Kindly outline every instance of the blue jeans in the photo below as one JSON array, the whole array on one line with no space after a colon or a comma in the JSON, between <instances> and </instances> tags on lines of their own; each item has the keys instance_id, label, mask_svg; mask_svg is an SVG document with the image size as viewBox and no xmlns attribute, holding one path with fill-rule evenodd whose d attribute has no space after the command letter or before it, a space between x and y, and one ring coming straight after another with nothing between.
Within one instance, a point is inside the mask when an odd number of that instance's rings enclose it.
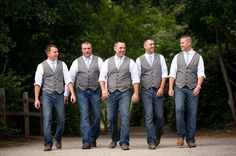
<instances>
[{"instance_id":1,"label":"blue jeans","mask_svg":"<svg viewBox=\"0 0 236 156\"><path fill-rule=\"evenodd\" d=\"M100 88L99 88L94 91L90 90L91 89L81 90L78 86L77 88L77 93L78 103L80 110L80 127L83 143L84 144L89 144L97 139L99 135L100 131L101 111L100 105L101 101L100 99L101 97L101 92ZM91 118L91 127L90 124L90 116ZM91 112L91 117L90 115Z\"/></svg>"},{"instance_id":2,"label":"blue jeans","mask_svg":"<svg viewBox=\"0 0 236 156\"><path fill-rule=\"evenodd\" d=\"M198 96L194 96L193 93L193 89L190 89L186 87L180 88L177 86L175 86L175 102L176 116L177 134L178 137L182 137L185 138L186 136L186 141L189 142L195 142L195 136L197 121L197 116L198 100ZM187 127L186 125L184 116L185 108L185 102L187 105Z\"/></svg>"},{"instance_id":3,"label":"blue jeans","mask_svg":"<svg viewBox=\"0 0 236 156\"><path fill-rule=\"evenodd\" d=\"M163 96L159 97L156 96L157 90L155 89L146 89L142 88L141 91L141 101L144 107L145 119L145 124L147 136L147 143L150 144L154 144L156 140L157 139L161 139L161 137L163 133L164 120L163 111Z\"/></svg>"},{"instance_id":4,"label":"blue jeans","mask_svg":"<svg viewBox=\"0 0 236 156\"><path fill-rule=\"evenodd\" d=\"M131 95L131 91L129 88L128 90L121 92L117 90L109 95L109 97L106 102L107 106L107 118L109 126L110 133L112 141L115 142L119 141L120 145L125 144L129 145L129 133L130 113L130 109ZM118 114L119 112L120 122L120 127L119 129L117 123L118 119Z\"/></svg>"},{"instance_id":5,"label":"blue jeans","mask_svg":"<svg viewBox=\"0 0 236 156\"><path fill-rule=\"evenodd\" d=\"M57 117L57 126L55 136L55 140L60 141L61 141L62 136L64 131L65 119L65 110L64 101L64 97L63 93L61 94L55 93L50 93L43 91L42 94L42 98L43 116L43 123L44 141L44 146L51 146L53 145L52 136L51 126L52 120L52 115L53 107L55 107L55 109Z\"/></svg>"}]
</instances>

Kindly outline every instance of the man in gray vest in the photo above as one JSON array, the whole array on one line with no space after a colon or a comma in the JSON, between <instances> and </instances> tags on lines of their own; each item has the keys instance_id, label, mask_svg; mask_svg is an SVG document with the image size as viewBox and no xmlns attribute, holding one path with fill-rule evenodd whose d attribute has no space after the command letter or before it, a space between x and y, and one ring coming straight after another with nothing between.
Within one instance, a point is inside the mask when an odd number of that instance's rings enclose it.
<instances>
[{"instance_id":1,"label":"man in gray vest","mask_svg":"<svg viewBox=\"0 0 236 156\"><path fill-rule=\"evenodd\" d=\"M70 68L70 72L72 81L75 82L79 108L80 108L80 126L82 138L83 146L82 144L82 149L89 149L97 146L96 141L98 137L100 132L101 110L100 106L101 100L101 92L98 80L101 66L103 62L101 58L92 54L92 46L90 42L85 42L81 44L82 55L75 60L74 60ZM91 113L91 125L90 122L90 111Z\"/></svg>"},{"instance_id":2,"label":"man in gray vest","mask_svg":"<svg viewBox=\"0 0 236 156\"><path fill-rule=\"evenodd\" d=\"M180 42L181 52L175 55L172 61L170 70L169 79L169 90L168 92L169 96L175 96L176 121L177 129L177 134L178 138L177 143L178 146L184 146L184 140L185 138L189 148L196 147L195 140L195 136L197 120L198 97L201 89L201 86L205 77L203 57L192 49L192 38L188 35L180 37ZM185 104L186 102L188 112L187 123L185 123L184 111L185 109ZM175 82L175 87L173 86Z\"/></svg>"},{"instance_id":3,"label":"man in gray vest","mask_svg":"<svg viewBox=\"0 0 236 156\"><path fill-rule=\"evenodd\" d=\"M129 150L129 134L130 112L130 102L137 102L139 99L139 78L136 65L134 61L126 56L125 55L126 50L126 46L124 42L118 41L114 45L115 56L108 58L104 63L101 70L99 80L102 92L102 100L106 100L107 108L107 118L109 126L110 133L112 141L109 146L109 148L116 148L118 140L122 150ZM120 119L120 129L118 129L117 120L118 112ZM131 84L133 84L134 92L131 100Z\"/></svg>"},{"instance_id":4,"label":"man in gray vest","mask_svg":"<svg viewBox=\"0 0 236 156\"><path fill-rule=\"evenodd\" d=\"M71 92L71 102L75 103L76 99L75 94L73 90L73 84L69 74L67 66L64 62L58 60L59 53L57 48L54 44L50 44L45 48L45 52L47 55L47 59L38 65L35 75L34 92L35 96L35 100L34 104L35 108L39 109L42 104L43 110L43 121L44 143L44 151L51 151L53 145L51 128L52 118L52 108L55 107L57 118L57 127L55 135L56 148L61 150L62 145L61 141L64 129L65 121L65 117L64 94L64 89L65 83ZM42 87L42 103L41 103L39 99L39 94Z\"/></svg>"},{"instance_id":5,"label":"man in gray vest","mask_svg":"<svg viewBox=\"0 0 236 156\"><path fill-rule=\"evenodd\" d=\"M163 111L163 92L166 81L168 74L166 63L163 55L154 52L155 48L155 41L151 38L147 38L144 43L145 54L141 55L136 61L138 68L140 78L141 94L141 101L143 105L144 109L145 117L145 125L146 129L147 137L148 148L152 150L156 148L159 144L163 133L164 120Z\"/></svg>"}]
</instances>

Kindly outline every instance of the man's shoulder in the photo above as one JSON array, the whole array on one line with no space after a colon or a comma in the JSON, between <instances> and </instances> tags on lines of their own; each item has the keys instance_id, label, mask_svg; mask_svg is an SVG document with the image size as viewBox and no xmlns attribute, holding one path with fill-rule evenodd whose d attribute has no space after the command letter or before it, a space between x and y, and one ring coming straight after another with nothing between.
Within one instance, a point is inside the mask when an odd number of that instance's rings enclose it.
<instances>
[{"instance_id":1,"label":"man's shoulder","mask_svg":"<svg viewBox=\"0 0 236 156\"><path fill-rule=\"evenodd\" d=\"M141 58L145 57L145 54L140 55L137 59L141 59Z\"/></svg>"},{"instance_id":2,"label":"man's shoulder","mask_svg":"<svg viewBox=\"0 0 236 156\"><path fill-rule=\"evenodd\" d=\"M193 50L195 54L201 56L197 51Z\"/></svg>"},{"instance_id":3,"label":"man's shoulder","mask_svg":"<svg viewBox=\"0 0 236 156\"><path fill-rule=\"evenodd\" d=\"M60 60L57 60L57 63L61 64L59 63L64 64L65 64L65 62Z\"/></svg>"},{"instance_id":4,"label":"man's shoulder","mask_svg":"<svg viewBox=\"0 0 236 156\"><path fill-rule=\"evenodd\" d=\"M106 60L108 61L115 58L113 57L115 56L110 56L112 57L108 57Z\"/></svg>"}]
</instances>

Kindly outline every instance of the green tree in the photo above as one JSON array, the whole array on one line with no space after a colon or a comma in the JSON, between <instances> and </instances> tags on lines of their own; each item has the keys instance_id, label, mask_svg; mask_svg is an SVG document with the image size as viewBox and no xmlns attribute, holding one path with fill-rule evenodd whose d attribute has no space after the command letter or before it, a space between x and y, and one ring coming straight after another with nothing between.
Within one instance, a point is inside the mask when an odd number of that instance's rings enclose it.
<instances>
[{"instance_id":1,"label":"green tree","mask_svg":"<svg viewBox=\"0 0 236 156\"><path fill-rule=\"evenodd\" d=\"M207 89L203 93L203 106L199 108L202 112L200 116L202 123L205 121L206 124L213 123L224 123L231 119L227 114L229 105L234 121L236 121L235 97L236 93L235 82L234 76L236 71L235 67L236 33L235 34L236 26L236 3L231 0L192 0L181 0L177 1L169 0L163 0L162 3L163 4L176 12L176 18L179 23L189 24L185 32L193 35L195 40L197 41L195 47L204 57L206 66L207 79L205 85ZM210 115L204 110L212 110ZM228 103L228 106L221 104ZM179 10L174 8L182 8ZM228 102L227 101L227 95L228 97Z\"/></svg>"}]
</instances>

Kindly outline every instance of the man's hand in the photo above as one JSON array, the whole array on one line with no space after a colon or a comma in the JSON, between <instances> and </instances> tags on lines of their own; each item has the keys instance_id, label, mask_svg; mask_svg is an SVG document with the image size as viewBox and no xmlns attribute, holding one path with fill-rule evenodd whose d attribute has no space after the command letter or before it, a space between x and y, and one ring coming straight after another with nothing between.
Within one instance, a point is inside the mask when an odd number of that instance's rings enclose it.
<instances>
[{"instance_id":1,"label":"man's hand","mask_svg":"<svg viewBox=\"0 0 236 156\"><path fill-rule=\"evenodd\" d=\"M174 90L173 89L169 89L168 94L169 96L173 97L174 95Z\"/></svg>"},{"instance_id":2,"label":"man's hand","mask_svg":"<svg viewBox=\"0 0 236 156\"><path fill-rule=\"evenodd\" d=\"M64 96L64 104L67 105L69 101L68 100L68 96Z\"/></svg>"},{"instance_id":3,"label":"man's hand","mask_svg":"<svg viewBox=\"0 0 236 156\"><path fill-rule=\"evenodd\" d=\"M159 97L163 96L163 88L159 88L156 94L157 97Z\"/></svg>"},{"instance_id":4,"label":"man's hand","mask_svg":"<svg viewBox=\"0 0 236 156\"><path fill-rule=\"evenodd\" d=\"M131 99L132 103L137 103L139 100L139 94L135 93L133 94Z\"/></svg>"},{"instance_id":5,"label":"man's hand","mask_svg":"<svg viewBox=\"0 0 236 156\"><path fill-rule=\"evenodd\" d=\"M40 109L41 105L40 101L37 99L36 101L35 99L34 105L36 109Z\"/></svg>"},{"instance_id":6,"label":"man's hand","mask_svg":"<svg viewBox=\"0 0 236 156\"><path fill-rule=\"evenodd\" d=\"M200 92L201 88L202 87L197 86L193 91L194 96L198 96Z\"/></svg>"},{"instance_id":7,"label":"man's hand","mask_svg":"<svg viewBox=\"0 0 236 156\"><path fill-rule=\"evenodd\" d=\"M104 100L106 100L109 96L109 95L108 91L102 91L102 95L101 99Z\"/></svg>"},{"instance_id":8,"label":"man's hand","mask_svg":"<svg viewBox=\"0 0 236 156\"><path fill-rule=\"evenodd\" d=\"M73 103L77 102L76 101L76 97L73 93L70 98L70 101Z\"/></svg>"}]
</instances>

